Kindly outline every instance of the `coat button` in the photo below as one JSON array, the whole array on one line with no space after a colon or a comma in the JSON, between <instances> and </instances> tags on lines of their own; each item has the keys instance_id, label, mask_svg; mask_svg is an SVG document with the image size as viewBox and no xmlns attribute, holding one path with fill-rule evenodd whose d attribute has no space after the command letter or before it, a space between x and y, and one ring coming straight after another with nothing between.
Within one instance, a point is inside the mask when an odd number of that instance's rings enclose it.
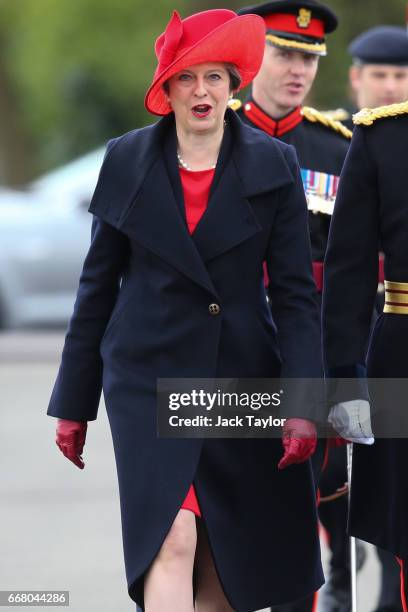
<instances>
[{"instance_id":1,"label":"coat button","mask_svg":"<svg viewBox=\"0 0 408 612\"><path fill-rule=\"evenodd\" d=\"M208 309L210 314L213 315L217 315L219 314L221 310L219 305L217 304L213 303L209 305Z\"/></svg>"}]
</instances>

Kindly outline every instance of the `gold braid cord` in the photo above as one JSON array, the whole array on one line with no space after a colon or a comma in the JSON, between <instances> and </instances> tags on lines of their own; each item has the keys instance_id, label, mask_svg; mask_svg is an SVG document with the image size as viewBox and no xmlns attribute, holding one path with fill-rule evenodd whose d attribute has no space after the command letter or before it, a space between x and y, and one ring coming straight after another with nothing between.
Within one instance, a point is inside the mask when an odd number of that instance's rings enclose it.
<instances>
[{"instance_id":1,"label":"gold braid cord","mask_svg":"<svg viewBox=\"0 0 408 612\"><path fill-rule=\"evenodd\" d=\"M290 40L276 36L271 34L266 34L266 40L277 46L281 47L285 47L289 49L297 49L308 52L323 56L327 54L327 48L325 43L315 43L306 43L293 40Z\"/></svg>"},{"instance_id":2,"label":"gold braid cord","mask_svg":"<svg viewBox=\"0 0 408 612\"><path fill-rule=\"evenodd\" d=\"M400 116L408 113L408 101L401 103L378 107L373 109L365 108L353 115L353 123L356 125L360 125L371 126L377 119Z\"/></svg>"},{"instance_id":3,"label":"gold braid cord","mask_svg":"<svg viewBox=\"0 0 408 612\"><path fill-rule=\"evenodd\" d=\"M311 122L315 123L318 122L329 128L334 130L346 138L351 139L352 135L351 131L339 121L333 119L327 116L321 112L313 108L309 107L302 107L302 113L305 118Z\"/></svg>"},{"instance_id":4,"label":"gold braid cord","mask_svg":"<svg viewBox=\"0 0 408 612\"><path fill-rule=\"evenodd\" d=\"M346 110L342 108L337 108L339 109L327 110L321 111L321 112L324 116L334 120L342 122L342 121L350 119L350 113Z\"/></svg>"},{"instance_id":5,"label":"gold braid cord","mask_svg":"<svg viewBox=\"0 0 408 612\"><path fill-rule=\"evenodd\" d=\"M239 99L230 99L228 102L228 107L234 111L238 111L242 106L242 101Z\"/></svg>"}]
</instances>

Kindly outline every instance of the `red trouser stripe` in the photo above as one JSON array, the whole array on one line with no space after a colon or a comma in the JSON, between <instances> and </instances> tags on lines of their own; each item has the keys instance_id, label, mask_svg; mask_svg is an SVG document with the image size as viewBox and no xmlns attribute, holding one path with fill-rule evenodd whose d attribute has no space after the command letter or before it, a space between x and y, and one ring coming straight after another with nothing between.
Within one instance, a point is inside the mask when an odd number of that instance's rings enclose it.
<instances>
[{"instance_id":1,"label":"red trouser stripe","mask_svg":"<svg viewBox=\"0 0 408 612\"><path fill-rule=\"evenodd\" d=\"M397 557L397 560L401 568L400 572L401 588L401 599L403 608L403 612L408 612L407 590L408 588L406 572L407 574L407 562L402 560Z\"/></svg>"},{"instance_id":2,"label":"red trouser stripe","mask_svg":"<svg viewBox=\"0 0 408 612\"><path fill-rule=\"evenodd\" d=\"M315 592L313 600L312 611L313 612L317 612L318 598L318 592ZM406 612L405 609L404 612Z\"/></svg>"}]
</instances>

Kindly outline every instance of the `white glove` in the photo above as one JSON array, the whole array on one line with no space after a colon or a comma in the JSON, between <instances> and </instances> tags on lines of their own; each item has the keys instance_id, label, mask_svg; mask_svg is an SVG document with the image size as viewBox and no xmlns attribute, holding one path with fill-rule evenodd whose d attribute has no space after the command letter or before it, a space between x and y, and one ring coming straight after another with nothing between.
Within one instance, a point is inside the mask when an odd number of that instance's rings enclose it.
<instances>
[{"instance_id":1,"label":"white glove","mask_svg":"<svg viewBox=\"0 0 408 612\"><path fill-rule=\"evenodd\" d=\"M372 445L374 441L370 417L370 406L367 400L357 399L336 404L331 409L328 417L328 421L341 437L352 442L368 445Z\"/></svg>"}]
</instances>

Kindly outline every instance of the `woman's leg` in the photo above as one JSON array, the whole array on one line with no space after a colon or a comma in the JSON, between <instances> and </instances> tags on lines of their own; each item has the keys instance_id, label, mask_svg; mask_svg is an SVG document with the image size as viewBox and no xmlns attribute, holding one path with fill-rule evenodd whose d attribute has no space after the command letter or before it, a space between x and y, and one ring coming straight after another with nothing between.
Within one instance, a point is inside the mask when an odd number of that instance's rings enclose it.
<instances>
[{"instance_id":1,"label":"woman's leg","mask_svg":"<svg viewBox=\"0 0 408 612\"><path fill-rule=\"evenodd\" d=\"M205 528L201 520L197 520L197 535L198 539L195 562L195 568L194 573L196 590L195 605L196 612L234 612L227 600L225 596L216 571Z\"/></svg>"},{"instance_id":2,"label":"woman's leg","mask_svg":"<svg viewBox=\"0 0 408 612\"><path fill-rule=\"evenodd\" d=\"M163 543L158 554L147 572L144 583L144 590L145 612L194 612L193 595L193 570L197 539L195 516L191 511L181 509Z\"/></svg>"}]
</instances>

